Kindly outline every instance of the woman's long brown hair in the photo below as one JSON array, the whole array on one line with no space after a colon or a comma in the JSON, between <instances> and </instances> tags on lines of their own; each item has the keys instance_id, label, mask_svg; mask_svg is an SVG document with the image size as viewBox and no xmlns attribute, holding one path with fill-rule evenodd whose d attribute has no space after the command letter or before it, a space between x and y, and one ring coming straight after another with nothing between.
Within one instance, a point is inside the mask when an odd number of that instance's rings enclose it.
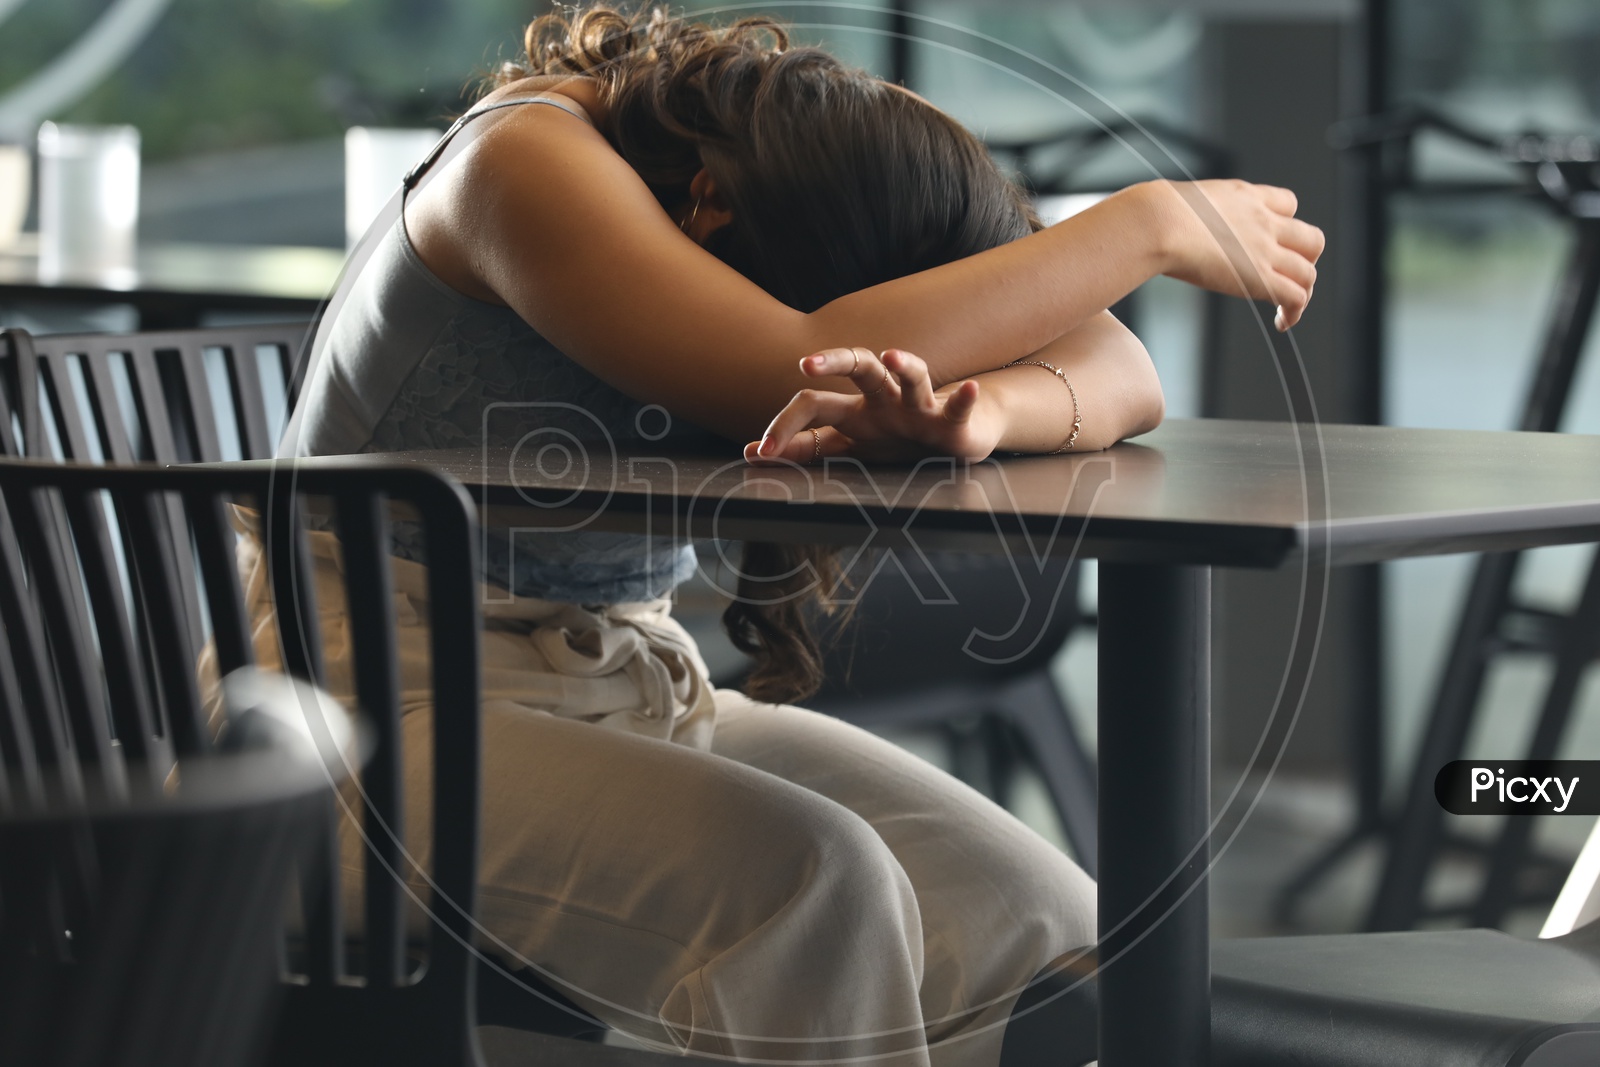
<instances>
[{"instance_id":1,"label":"woman's long brown hair","mask_svg":"<svg viewBox=\"0 0 1600 1067\"><path fill-rule=\"evenodd\" d=\"M566 73L593 78L607 107L599 128L670 213L688 208L690 182L702 168L710 172L734 219L709 237L705 248L785 303L807 313L842 295L971 255L1028 234L1040 226L1023 193L998 170L982 144L960 124L919 99L812 47L793 47L782 23L760 16L718 27L670 16L660 7L632 11L596 4L544 15L527 26L524 62L507 64L487 79L490 89L530 76ZM814 621L839 580L836 552L818 547L749 543L725 626L735 645L755 659L745 690L758 700L796 700L815 692L824 678Z\"/></svg>"}]
</instances>

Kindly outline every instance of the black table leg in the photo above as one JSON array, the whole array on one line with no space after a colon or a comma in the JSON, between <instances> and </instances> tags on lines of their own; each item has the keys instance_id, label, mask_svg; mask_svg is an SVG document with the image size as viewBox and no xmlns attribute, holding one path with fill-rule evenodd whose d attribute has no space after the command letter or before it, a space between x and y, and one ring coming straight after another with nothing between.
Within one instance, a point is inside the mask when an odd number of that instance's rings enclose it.
<instances>
[{"instance_id":1,"label":"black table leg","mask_svg":"<svg viewBox=\"0 0 1600 1067\"><path fill-rule=\"evenodd\" d=\"M1208 898L1207 885L1210 749L1210 570L1203 567L1101 563L1099 599L1099 794L1100 1064L1104 1067L1198 1067L1207 1061L1210 1031Z\"/></svg>"}]
</instances>

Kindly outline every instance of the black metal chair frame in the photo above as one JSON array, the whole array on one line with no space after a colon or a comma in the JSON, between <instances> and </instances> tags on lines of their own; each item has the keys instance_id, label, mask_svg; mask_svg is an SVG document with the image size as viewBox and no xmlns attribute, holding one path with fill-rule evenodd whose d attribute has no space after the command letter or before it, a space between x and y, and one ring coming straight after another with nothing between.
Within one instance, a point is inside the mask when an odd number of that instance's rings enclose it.
<instances>
[{"instance_id":1,"label":"black metal chair frame","mask_svg":"<svg viewBox=\"0 0 1600 1067\"><path fill-rule=\"evenodd\" d=\"M276 427L270 426L264 386L262 349L276 350L278 376L288 404L293 402L296 355L308 328L304 323L145 334L68 334L36 337L17 329L0 331L0 421L17 424L17 436L0 449L0 455L51 458L83 463L176 463L271 458L276 444ZM200 644L198 596L191 573L179 571L178 578L192 642ZM229 409L221 413L214 402L206 363L209 352L219 353ZM229 439L219 434L220 414L230 415L235 432ZM168 506L167 524L175 523L178 514Z\"/></svg>"},{"instance_id":2,"label":"black metal chair frame","mask_svg":"<svg viewBox=\"0 0 1600 1067\"><path fill-rule=\"evenodd\" d=\"M27 436L21 443L29 456L47 455L47 435L53 430L64 458L79 462L216 462L232 459L266 459L274 454L277 427L269 426L261 350L276 350L277 376L289 408L294 402L294 373L308 324L294 323L159 333L31 335L18 329L0 331L0 344L8 349L5 381ZM206 353L219 353L230 409L221 412L213 401ZM220 415L231 416L235 431L231 438L219 434ZM52 410L48 421L39 407L41 388Z\"/></svg>"},{"instance_id":3,"label":"black metal chair frame","mask_svg":"<svg viewBox=\"0 0 1600 1067\"><path fill-rule=\"evenodd\" d=\"M155 333L32 336L21 330L0 331L0 455L80 462L216 463L232 459L271 459L280 428L272 425L263 383L276 374L292 409L301 369L300 346L311 333L307 324L291 323ZM481 1021L568 1036L599 1037L602 1030L532 972L486 962L477 988ZM191 569L174 570L191 649L203 646L201 592ZM167 498L155 520L154 539L165 544L183 523L179 502ZM87 626L91 607L79 590L69 588L68 610ZM132 654L144 657L147 674L160 678L149 643L141 643ZM147 610L136 587L134 610L145 618ZM275 350L275 368L262 360L265 349ZM361 941L353 938L347 950L359 954ZM57 514L56 530L64 529L65 515ZM208 354L221 357L208 369ZM64 541L59 552L71 556Z\"/></svg>"},{"instance_id":4,"label":"black metal chair frame","mask_svg":"<svg viewBox=\"0 0 1600 1067\"><path fill-rule=\"evenodd\" d=\"M294 472L271 469L118 468L0 460L1 544L7 561L27 555L47 562L27 583L12 565L0 570L0 609L11 646L0 681L9 736L38 738L47 759L65 770L82 763L107 764L131 755L155 770L211 747L204 716L176 572L190 562L176 557L192 542L221 674L253 664L254 653L224 503L248 499L266 515L270 583L278 604L314 604L300 510L305 494L329 498L344 544L357 699L374 734L374 751L360 777L369 841L365 890L364 984L353 985L342 964L345 949L331 820L303 888L305 975L289 985L274 1060L287 1063L346 1062L375 1056L391 1062L476 1063L473 1000L477 961L472 945L478 842L479 697L477 576L472 505L459 486L425 470L372 468ZM399 734L398 669L394 652L387 502L404 501L420 517L429 551L430 632L435 705L431 931L425 968L415 973L407 953ZM279 613L280 638L289 674L316 682L322 678L315 610ZM133 606L124 597L103 496L108 493L150 624L136 633ZM93 611L93 634L66 607L74 555ZM63 556L52 533L53 497L67 517L73 556ZM184 537L167 537L164 503L179 505ZM159 678L148 678L135 648L143 641L152 644ZM52 661L60 665L65 699L51 700L47 679ZM89 684L92 647L102 649L104 686ZM38 773L23 760L7 774L24 781ZM81 793L82 773L67 774L63 788Z\"/></svg>"}]
</instances>

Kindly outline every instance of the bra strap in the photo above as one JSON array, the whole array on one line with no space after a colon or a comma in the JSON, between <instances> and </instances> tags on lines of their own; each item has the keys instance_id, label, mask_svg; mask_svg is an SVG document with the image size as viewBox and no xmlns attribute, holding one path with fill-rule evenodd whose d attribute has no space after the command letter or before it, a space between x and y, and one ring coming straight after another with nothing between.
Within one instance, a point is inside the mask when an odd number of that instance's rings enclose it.
<instances>
[{"instance_id":1,"label":"bra strap","mask_svg":"<svg viewBox=\"0 0 1600 1067\"><path fill-rule=\"evenodd\" d=\"M550 98L547 93L503 101L471 110L459 117L447 130L437 143L422 160L407 173L401 182L404 193L409 193L439 159L458 132L468 123L479 116L495 110L529 104L544 104L556 107L593 126L593 122L587 115L581 114L566 105Z\"/></svg>"}]
</instances>

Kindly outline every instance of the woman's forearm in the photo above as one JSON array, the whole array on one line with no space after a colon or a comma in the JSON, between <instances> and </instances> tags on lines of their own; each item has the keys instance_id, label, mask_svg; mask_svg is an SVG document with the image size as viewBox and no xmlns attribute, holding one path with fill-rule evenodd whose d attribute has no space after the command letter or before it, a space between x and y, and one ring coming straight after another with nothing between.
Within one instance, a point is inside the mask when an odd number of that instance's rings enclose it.
<instances>
[{"instance_id":1,"label":"woman's forearm","mask_svg":"<svg viewBox=\"0 0 1600 1067\"><path fill-rule=\"evenodd\" d=\"M1124 438L1155 429L1164 415L1164 399L1157 374L1142 343L1107 311L1102 313L1026 358L1049 363L1066 374L1076 392L1081 426L1073 452L1102 450ZM1046 368L1024 364L975 375L981 389L974 419L997 419L997 451L1048 453L1063 447L1072 432L1074 406L1072 392Z\"/></svg>"},{"instance_id":2,"label":"woman's forearm","mask_svg":"<svg viewBox=\"0 0 1600 1067\"><path fill-rule=\"evenodd\" d=\"M1169 199L1157 186L1146 184L1124 189L1091 209L1030 236L941 268L898 279L838 299L808 316L815 349L861 345L877 351L892 347L914 351L928 362L936 386L988 371L1051 345L1168 267L1163 214L1171 210Z\"/></svg>"},{"instance_id":3,"label":"woman's forearm","mask_svg":"<svg viewBox=\"0 0 1600 1067\"><path fill-rule=\"evenodd\" d=\"M935 390L927 364L913 353L895 349L879 357L842 347L810 356L800 366L811 382L839 376L853 382L857 391L845 397L817 387L798 391L770 422L759 442L751 440L744 453L751 463L814 463L819 457L849 455L865 459L900 460L931 454L978 460L998 451L1048 453L1071 444L1074 451L1098 450L1158 426L1165 408L1156 372L1141 342L1106 311L1031 355L1068 375L1071 389L1051 369L1023 364L981 373ZM1073 438L1074 409L1082 416L1079 433Z\"/></svg>"}]
</instances>

